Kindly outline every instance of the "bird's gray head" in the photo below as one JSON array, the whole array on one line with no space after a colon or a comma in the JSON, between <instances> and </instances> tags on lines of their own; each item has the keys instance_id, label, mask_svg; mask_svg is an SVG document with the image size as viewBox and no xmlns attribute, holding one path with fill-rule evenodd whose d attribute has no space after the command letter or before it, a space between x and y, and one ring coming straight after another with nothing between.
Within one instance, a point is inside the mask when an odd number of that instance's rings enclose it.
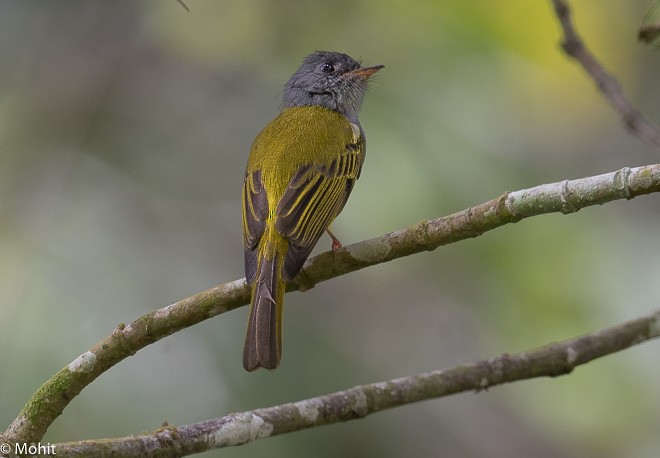
<instances>
[{"instance_id":1,"label":"bird's gray head","mask_svg":"<svg viewBox=\"0 0 660 458\"><path fill-rule=\"evenodd\" d=\"M285 85L282 108L315 105L324 107L342 114L352 121L357 122L358 115L367 86L367 79L384 66L361 67L360 62L343 53L324 51L315 51L304 59L302 64Z\"/></svg>"}]
</instances>

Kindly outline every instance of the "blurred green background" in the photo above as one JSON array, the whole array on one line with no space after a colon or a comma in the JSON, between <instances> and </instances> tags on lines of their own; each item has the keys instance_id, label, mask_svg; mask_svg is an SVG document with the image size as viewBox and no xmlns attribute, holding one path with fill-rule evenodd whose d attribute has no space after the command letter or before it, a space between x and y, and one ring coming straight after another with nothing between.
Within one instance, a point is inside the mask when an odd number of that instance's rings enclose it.
<instances>
[{"instance_id":1,"label":"blurred green background","mask_svg":"<svg viewBox=\"0 0 660 458\"><path fill-rule=\"evenodd\" d=\"M628 133L587 76L559 50L560 31L548 1L317 1L296 2L187 0L189 14L174 0L57 1L2 0L0 10L0 430L4 429L42 382L124 322L202 290L243 276L240 199L244 164L254 136L277 113L282 86L306 54L316 49L340 50L371 64L386 64L373 85L360 117L370 144L362 177L334 228L345 245L459 210L519 188L658 162L658 152ZM76 398L49 430L44 442L127 435L157 429L164 419L176 426L253 408L293 401L353 386L524 350L594 330L656 310L660 293L659 197L653 195L587 209L569 216L548 215L510 225L477 238L338 278L286 297L283 364L276 372L245 373L240 363L247 308L212 319L158 342L108 371ZM565 378L535 380L408 406L347 423L287 435L202 456L249 457L554 456L653 457L660 455L660 368L657 341L586 365ZM647 0L572 1L579 32L604 65L619 78L632 102L651 119L660 120L660 53L636 43L636 29L648 4ZM329 250L331 240L323 238L316 250Z\"/></svg>"}]
</instances>

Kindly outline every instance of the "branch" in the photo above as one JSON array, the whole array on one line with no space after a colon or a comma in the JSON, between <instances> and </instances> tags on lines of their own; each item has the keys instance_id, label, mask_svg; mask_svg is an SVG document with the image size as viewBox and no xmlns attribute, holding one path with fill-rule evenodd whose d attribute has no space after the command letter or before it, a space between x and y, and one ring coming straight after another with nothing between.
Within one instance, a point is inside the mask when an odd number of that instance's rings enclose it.
<instances>
[{"instance_id":1,"label":"branch","mask_svg":"<svg viewBox=\"0 0 660 458\"><path fill-rule=\"evenodd\" d=\"M524 218L547 213L559 212L567 214L589 206L660 191L660 164L631 168L626 168L606 174L542 185L509 193L481 204L441 218L421 222L407 228L344 247L335 253L327 252L310 259L296 281L289 285L287 290L307 290L316 283L367 267L477 236L506 224L517 222ZM142 316L128 325L120 324L110 335L62 369L40 387L0 438L0 442L38 442L52 423L72 400L90 383L114 365L145 347L173 333L207 319L249 303L249 289L244 279L223 284Z\"/></svg>"},{"instance_id":2,"label":"branch","mask_svg":"<svg viewBox=\"0 0 660 458\"><path fill-rule=\"evenodd\" d=\"M152 434L111 439L89 440L53 445L58 456L105 457L127 457L131 456L152 457L177 457L217 448L240 445L260 439L294 431L362 418L376 412L420 401L473 390L479 391L494 386L515 381L547 376L553 377L568 374L576 367L598 358L630 347L660 336L660 309L650 315L576 338L544 346L537 349L512 355L506 354L491 359L382 382L358 386L342 391L297 402L239 413L180 427L165 426Z\"/></svg>"},{"instance_id":3,"label":"branch","mask_svg":"<svg viewBox=\"0 0 660 458\"><path fill-rule=\"evenodd\" d=\"M645 119L643 115L634 108L630 102L626 99L618 82L612 75L608 73L596 58L589 51L577 33L573 25L569 6L564 0L552 0L553 5L564 34L564 38L561 46L566 54L578 61L595 82L600 91L609 101L622 118L627 127L646 141L656 146L660 146L660 130L655 126Z\"/></svg>"}]
</instances>

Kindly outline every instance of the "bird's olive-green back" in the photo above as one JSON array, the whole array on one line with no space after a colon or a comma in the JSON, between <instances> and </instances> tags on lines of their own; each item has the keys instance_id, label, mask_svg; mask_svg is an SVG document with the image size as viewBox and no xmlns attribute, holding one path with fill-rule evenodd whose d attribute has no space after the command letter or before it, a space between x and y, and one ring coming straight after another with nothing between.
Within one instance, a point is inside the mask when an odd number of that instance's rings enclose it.
<instances>
[{"instance_id":1,"label":"bird's olive-green back","mask_svg":"<svg viewBox=\"0 0 660 458\"><path fill-rule=\"evenodd\" d=\"M269 204L274 208L284 192L289 181L301 165L312 164L323 166L328 165L346 150L346 145L356 143L354 132L346 118L338 113L318 106L286 108L259 133L254 142L247 163L246 172L261 170L263 181L269 196Z\"/></svg>"},{"instance_id":2,"label":"bird's olive-green back","mask_svg":"<svg viewBox=\"0 0 660 458\"><path fill-rule=\"evenodd\" d=\"M359 176L365 153L365 140L358 125L352 124L342 114L317 106L285 108L255 139L248 161L243 192L243 219L246 277L249 283L254 279L259 249L263 244L262 238L286 251L283 269L284 279L291 280L297 273L320 237L344 206L355 181Z\"/></svg>"}]
</instances>

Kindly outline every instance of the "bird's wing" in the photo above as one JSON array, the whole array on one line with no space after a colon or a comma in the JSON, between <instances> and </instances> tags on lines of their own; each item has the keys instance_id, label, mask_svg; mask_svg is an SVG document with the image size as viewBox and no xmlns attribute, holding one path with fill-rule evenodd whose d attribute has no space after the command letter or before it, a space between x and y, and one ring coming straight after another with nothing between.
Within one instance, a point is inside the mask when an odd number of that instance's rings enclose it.
<instances>
[{"instance_id":1,"label":"bird's wing","mask_svg":"<svg viewBox=\"0 0 660 458\"><path fill-rule=\"evenodd\" d=\"M256 248L264 232L268 215L268 201L266 192L262 181L261 170L256 170L250 173L246 173L243 189L242 201L243 221L244 256L246 279L248 283L252 283L256 274L258 254Z\"/></svg>"},{"instance_id":2,"label":"bird's wing","mask_svg":"<svg viewBox=\"0 0 660 458\"><path fill-rule=\"evenodd\" d=\"M276 208L276 229L289 240L289 247L284 261L283 272L286 281L292 280L298 273L320 237L343 208L353 187L355 181L359 176L365 152L363 137L355 144L347 145L345 151L330 162L322 165L308 164L300 166L289 182L285 191Z\"/></svg>"}]
</instances>

